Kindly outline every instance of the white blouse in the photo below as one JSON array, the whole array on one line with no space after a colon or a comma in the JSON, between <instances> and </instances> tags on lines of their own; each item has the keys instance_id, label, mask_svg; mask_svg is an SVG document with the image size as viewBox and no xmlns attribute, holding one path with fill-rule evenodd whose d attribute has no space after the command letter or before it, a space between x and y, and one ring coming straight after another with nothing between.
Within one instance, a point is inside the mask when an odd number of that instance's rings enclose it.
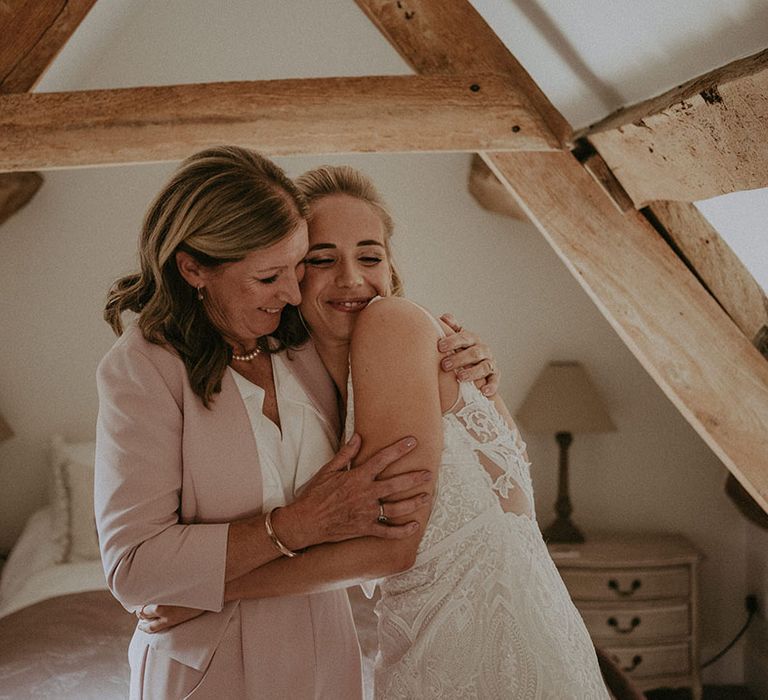
<instances>
[{"instance_id":1,"label":"white blouse","mask_svg":"<svg viewBox=\"0 0 768 700\"><path fill-rule=\"evenodd\" d=\"M263 511L282 506L292 501L300 489L335 453L338 442L329 423L316 410L302 387L292 373L285 353L270 354L272 366L278 410L282 430L263 414L265 391L230 367L230 371L246 407L256 443L263 481Z\"/></svg>"}]
</instances>

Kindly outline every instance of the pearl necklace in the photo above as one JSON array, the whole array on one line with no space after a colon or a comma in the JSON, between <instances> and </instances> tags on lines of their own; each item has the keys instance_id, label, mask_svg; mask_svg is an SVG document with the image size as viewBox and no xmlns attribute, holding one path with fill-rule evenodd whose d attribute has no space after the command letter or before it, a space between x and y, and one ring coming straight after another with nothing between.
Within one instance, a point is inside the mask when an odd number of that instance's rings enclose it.
<instances>
[{"instance_id":1,"label":"pearl necklace","mask_svg":"<svg viewBox=\"0 0 768 700\"><path fill-rule=\"evenodd\" d=\"M255 358L259 355L261 351L258 345L254 350L248 353L241 355L232 352L232 359L238 361L249 362Z\"/></svg>"}]
</instances>

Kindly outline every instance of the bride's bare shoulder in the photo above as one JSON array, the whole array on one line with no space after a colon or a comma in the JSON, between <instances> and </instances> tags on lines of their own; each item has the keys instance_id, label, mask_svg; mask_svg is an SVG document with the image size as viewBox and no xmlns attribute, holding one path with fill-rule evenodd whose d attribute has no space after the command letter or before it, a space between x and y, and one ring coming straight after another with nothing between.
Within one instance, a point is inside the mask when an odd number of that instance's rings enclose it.
<instances>
[{"instance_id":1,"label":"bride's bare shoulder","mask_svg":"<svg viewBox=\"0 0 768 700\"><path fill-rule=\"evenodd\" d=\"M437 339L438 333L435 324L426 311L413 302L402 297L385 297L372 303L359 314L353 334L353 342L372 337L394 342L408 340L412 342L418 338Z\"/></svg>"}]
</instances>

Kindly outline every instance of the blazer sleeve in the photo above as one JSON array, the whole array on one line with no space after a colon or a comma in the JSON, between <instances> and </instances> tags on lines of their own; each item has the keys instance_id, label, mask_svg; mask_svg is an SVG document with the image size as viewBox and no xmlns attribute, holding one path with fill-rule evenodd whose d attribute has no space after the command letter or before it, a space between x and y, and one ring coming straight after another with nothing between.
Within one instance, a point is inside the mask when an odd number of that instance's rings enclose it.
<instances>
[{"instance_id":1,"label":"blazer sleeve","mask_svg":"<svg viewBox=\"0 0 768 700\"><path fill-rule=\"evenodd\" d=\"M156 364L144 353L124 344L113 349L100 364L97 374L99 409L97 424L95 479L95 510L102 560L109 588L125 608L132 611L147 603L171 604L219 612L223 608L228 524L181 524L179 515L183 464L182 456L183 410ZM168 352L159 347L156 352Z\"/></svg>"}]
</instances>

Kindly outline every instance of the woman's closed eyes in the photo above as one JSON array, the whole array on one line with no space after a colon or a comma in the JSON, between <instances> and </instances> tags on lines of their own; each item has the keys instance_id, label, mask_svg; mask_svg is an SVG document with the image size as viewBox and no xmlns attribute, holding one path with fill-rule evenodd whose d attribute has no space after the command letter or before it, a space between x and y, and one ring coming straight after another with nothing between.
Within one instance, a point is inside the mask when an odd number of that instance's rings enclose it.
<instances>
[{"instance_id":1,"label":"woman's closed eyes","mask_svg":"<svg viewBox=\"0 0 768 700\"><path fill-rule=\"evenodd\" d=\"M307 258L305 263L313 267L328 267L334 264L337 259L329 256L323 257ZM383 257L375 255L366 255L358 258L358 261L364 265L369 266L373 266L383 262Z\"/></svg>"}]
</instances>

